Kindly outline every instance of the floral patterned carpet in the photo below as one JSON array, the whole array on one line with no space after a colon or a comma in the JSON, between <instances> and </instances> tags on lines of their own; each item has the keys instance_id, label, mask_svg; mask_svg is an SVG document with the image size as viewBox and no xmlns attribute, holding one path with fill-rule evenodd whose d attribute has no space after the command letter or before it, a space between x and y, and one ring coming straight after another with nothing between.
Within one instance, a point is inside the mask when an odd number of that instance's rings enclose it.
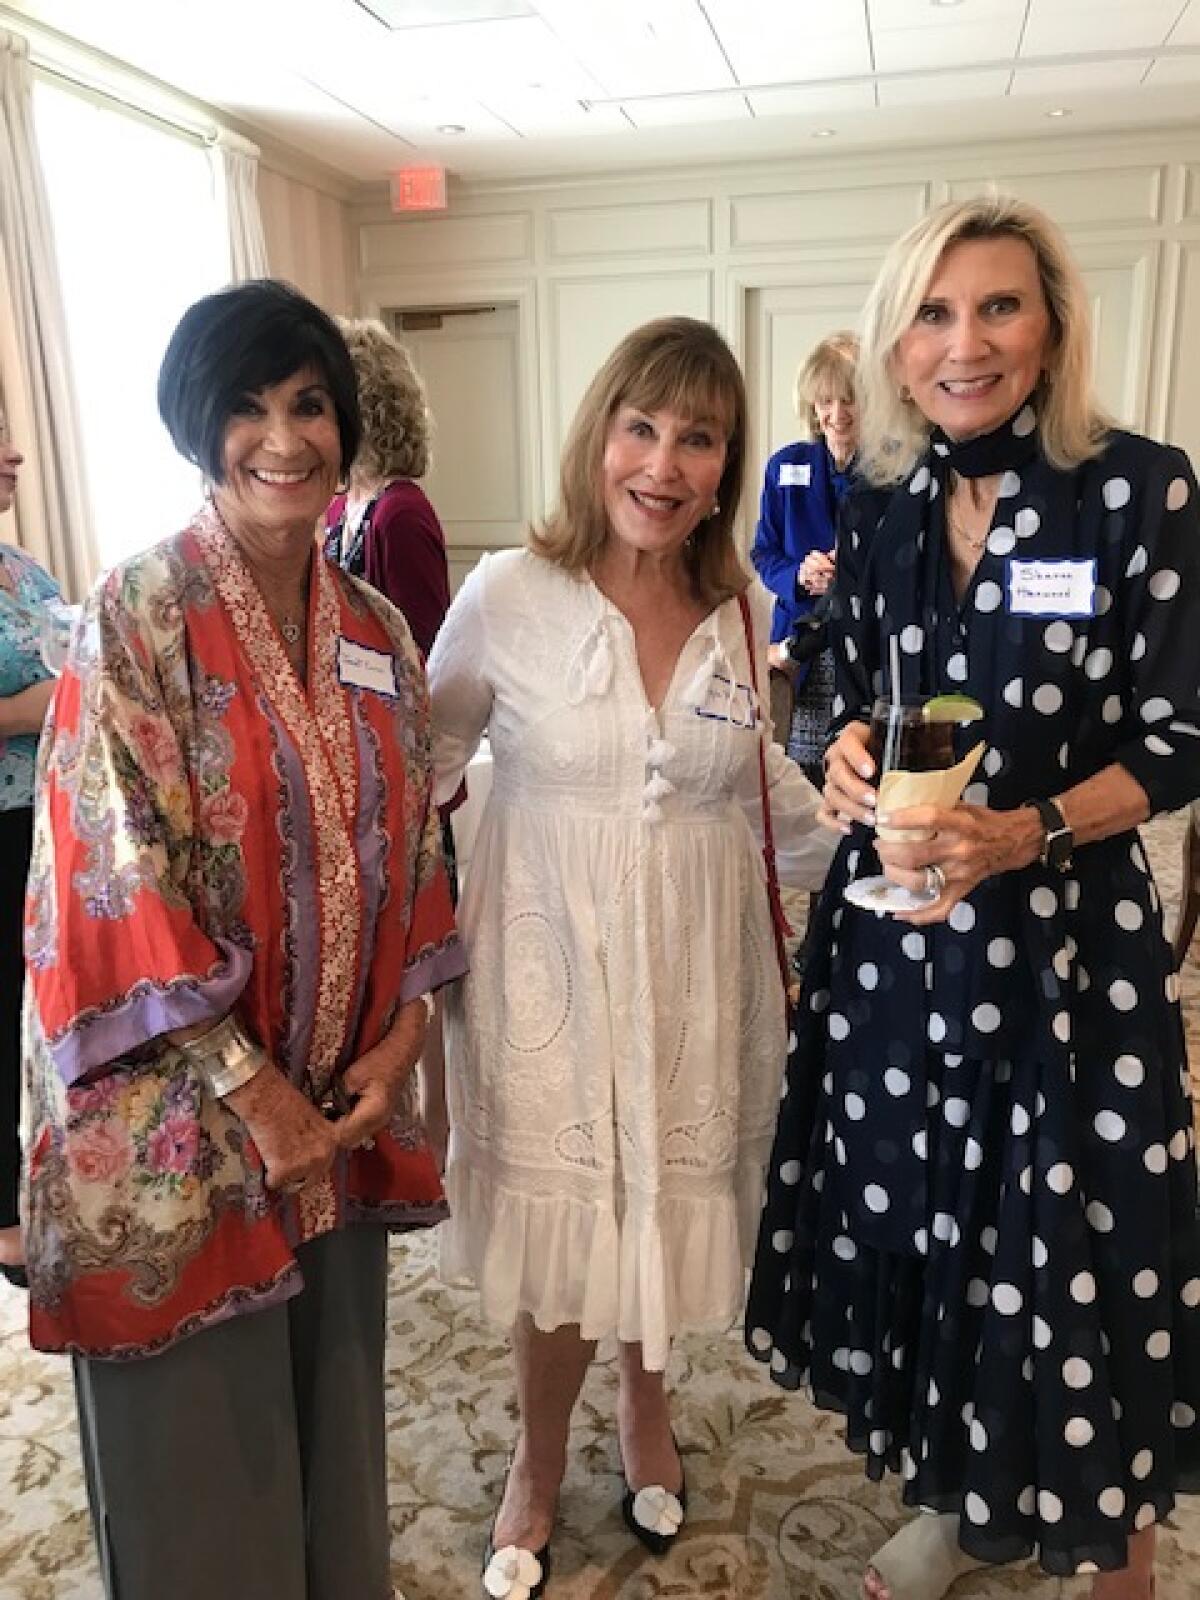
<instances>
[{"instance_id":1,"label":"floral patterned carpet","mask_svg":"<svg viewBox=\"0 0 1200 1600\"><path fill-rule=\"evenodd\" d=\"M893 1485L871 1486L841 1444L839 1421L774 1388L732 1335L683 1341L672 1364L678 1435L688 1474L689 1517L675 1550L659 1563L634 1544L619 1518L620 1479L614 1430L615 1366L602 1356L588 1379L576 1419L554 1550L551 1600L675 1600L695 1595L730 1600L854 1600L864 1561L903 1517ZM472 1294L439 1286L433 1270L433 1240L423 1236L392 1249L388 1393L394 1578L404 1600L453 1600L478 1595L478 1563L501 1482L514 1426L506 1342L478 1321ZM30 1352L24 1334L24 1297L0 1280L0 1600L102 1600L83 1490L68 1365ZM1185 1502L1162 1540L1158 1600L1194 1598L1200 1563L1200 1499ZM1062 1583L1026 1567L985 1571L961 1582L954 1600L1017 1595L1041 1600L1086 1594L1086 1580ZM1150 844L1170 923L1177 898L1181 824L1169 821L1154 825ZM1200 1065L1200 940L1185 966L1184 991L1194 1066ZM163 1600L174 1587L164 1574Z\"/></svg>"}]
</instances>

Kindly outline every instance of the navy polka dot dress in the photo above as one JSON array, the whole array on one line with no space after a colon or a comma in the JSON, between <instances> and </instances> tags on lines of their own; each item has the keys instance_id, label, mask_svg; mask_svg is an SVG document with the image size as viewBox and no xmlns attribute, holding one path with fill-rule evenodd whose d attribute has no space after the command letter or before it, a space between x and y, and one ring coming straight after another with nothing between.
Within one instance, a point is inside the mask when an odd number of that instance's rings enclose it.
<instances>
[{"instance_id":1,"label":"navy polka dot dress","mask_svg":"<svg viewBox=\"0 0 1200 1600\"><path fill-rule=\"evenodd\" d=\"M959 1514L962 1547L990 1563L1033 1554L1054 1575L1123 1567L1128 1535L1168 1515L1178 1491L1200 1492L1200 1256L1195 1155L1177 981L1162 931L1158 895L1136 830L1079 848L1067 873L1037 865L985 881L942 925L920 930L849 907L841 893L849 879L879 871L868 830L842 843L819 910L794 1033L746 1320L747 1345L786 1389L808 1385L818 1404L846 1413L847 1440L873 1478L899 1471L908 1503ZM1046 464L1032 437L1004 474L987 546L961 603L952 594L942 550L948 450L937 443L893 496L865 493L849 502L839 545L836 728L866 715L897 636L904 692L966 691L985 706L986 754L965 799L1004 810L1060 793L1118 761L1141 783L1157 813L1200 795L1200 499L1186 456L1136 436L1113 433L1101 458L1069 473ZM1095 562L1089 606L1029 615L1012 592L1012 560ZM1007 427L1031 434L1028 407Z\"/></svg>"}]
</instances>

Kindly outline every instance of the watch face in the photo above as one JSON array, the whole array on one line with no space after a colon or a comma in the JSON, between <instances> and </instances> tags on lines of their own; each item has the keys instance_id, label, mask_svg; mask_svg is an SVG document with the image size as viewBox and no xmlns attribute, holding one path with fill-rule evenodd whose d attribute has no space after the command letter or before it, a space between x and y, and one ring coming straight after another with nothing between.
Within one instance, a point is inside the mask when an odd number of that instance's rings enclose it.
<instances>
[{"instance_id":1,"label":"watch face","mask_svg":"<svg viewBox=\"0 0 1200 1600\"><path fill-rule=\"evenodd\" d=\"M1045 858L1048 865L1061 870L1066 868L1070 863L1073 843L1073 835L1069 829L1063 829L1048 836L1046 841Z\"/></svg>"}]
</instances>

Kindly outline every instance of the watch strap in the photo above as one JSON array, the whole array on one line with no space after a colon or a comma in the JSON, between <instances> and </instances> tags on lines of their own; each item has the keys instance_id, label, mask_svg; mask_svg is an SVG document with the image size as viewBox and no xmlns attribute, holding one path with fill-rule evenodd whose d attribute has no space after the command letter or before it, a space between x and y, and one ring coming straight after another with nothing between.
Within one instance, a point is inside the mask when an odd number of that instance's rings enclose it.
<instances>
[{"instance_id":1,"label":"watch strap","mask_svg":"<svg viewBox=\"0 0 1200 1600\"><path fill-rule=\"evenodd\" d=\"M1042 864L1063 870L1069 863L1074 840L1073 832L1058 804L1051 799L1036 799L1029 802L1037 812L1043 828L1044 834L1040 857Z\"/></svg>"}]
</instances>

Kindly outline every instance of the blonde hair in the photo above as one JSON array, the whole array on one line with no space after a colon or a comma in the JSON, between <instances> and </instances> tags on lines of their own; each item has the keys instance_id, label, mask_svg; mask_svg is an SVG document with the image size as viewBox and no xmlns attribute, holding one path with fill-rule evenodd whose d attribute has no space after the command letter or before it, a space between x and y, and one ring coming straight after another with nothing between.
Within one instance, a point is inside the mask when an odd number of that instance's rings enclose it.
<instances>
[{"instance_id":1,"label":"blonde hair","mask_svg":"<svg viewBox=\"0 0 1200 1600\"><path fill-rule=\"evenodd\" d=\"M362 438L351 469L352 476L367 480L394 478L418 479L428 471L432 427L424 388L407 352L379 321L371 319L350 319L336 318L354 364L362 423Z\"/></svg>"},{"instance_id":2,"label":"blonde hair","mask_svg":"<svg viewBox=\"0 0 1200 1600\"><path fill-rule=\"evenodd\" d=\"M866 478L880 485L901 482L926 448L931 428L911 398L901 397L893 370L897 344L913 322L944 253L959 242L1009 237L1025 242L1033 252L1051 326L1051 337L1038 400L1038 428L1042 452L1052 465L1069 470L1101 453L1111 422L1097 404L1092 393L1090 316L1087 293L1066 241L1058 227L1036 207L1015 198L993 194L944 205L923 218L890 247L866 303L858 375L861 412L860 458Z\"/></svg>"},{"instance_id":3,"label":"blonde hair","mask_svg":"<svg viewBox=\"0 0 1200 1600\"><path fill-rule=\"evenodd\" d=\"M585 571L599 554L609 536L603 489L603 461L610 424L619 407L631 406L649 414L662 410L694 420L712 418L726 433L726 457L717 493L719 510L700 522L685 546L685 557L698 597L711 606L745 590L750 580L734 544L732 529L743 487L747 422L746 394L738 363L721 335L710 324L682 316L648 322L625 337L594 376L577 410L561 456L559 504L541 525L530 529L527 542L534 552L573 574Z\"/></svg>"},{"instance_id":4,"label":"blonde hair","mask_svg":"<svg viewBox=\"0 0 1200 1600\"><path fill-rule=\"evenodd\" d=\"M815 406L817 399L826 394L850 404L856 404L856 382L855 371L859 356L859 338L850 330L838 330L820 341L812 350L797 370L793 394L794 408L799 419L807 428L809 438L816 439L822 434Z\"/></svg>"}]
</instances>

